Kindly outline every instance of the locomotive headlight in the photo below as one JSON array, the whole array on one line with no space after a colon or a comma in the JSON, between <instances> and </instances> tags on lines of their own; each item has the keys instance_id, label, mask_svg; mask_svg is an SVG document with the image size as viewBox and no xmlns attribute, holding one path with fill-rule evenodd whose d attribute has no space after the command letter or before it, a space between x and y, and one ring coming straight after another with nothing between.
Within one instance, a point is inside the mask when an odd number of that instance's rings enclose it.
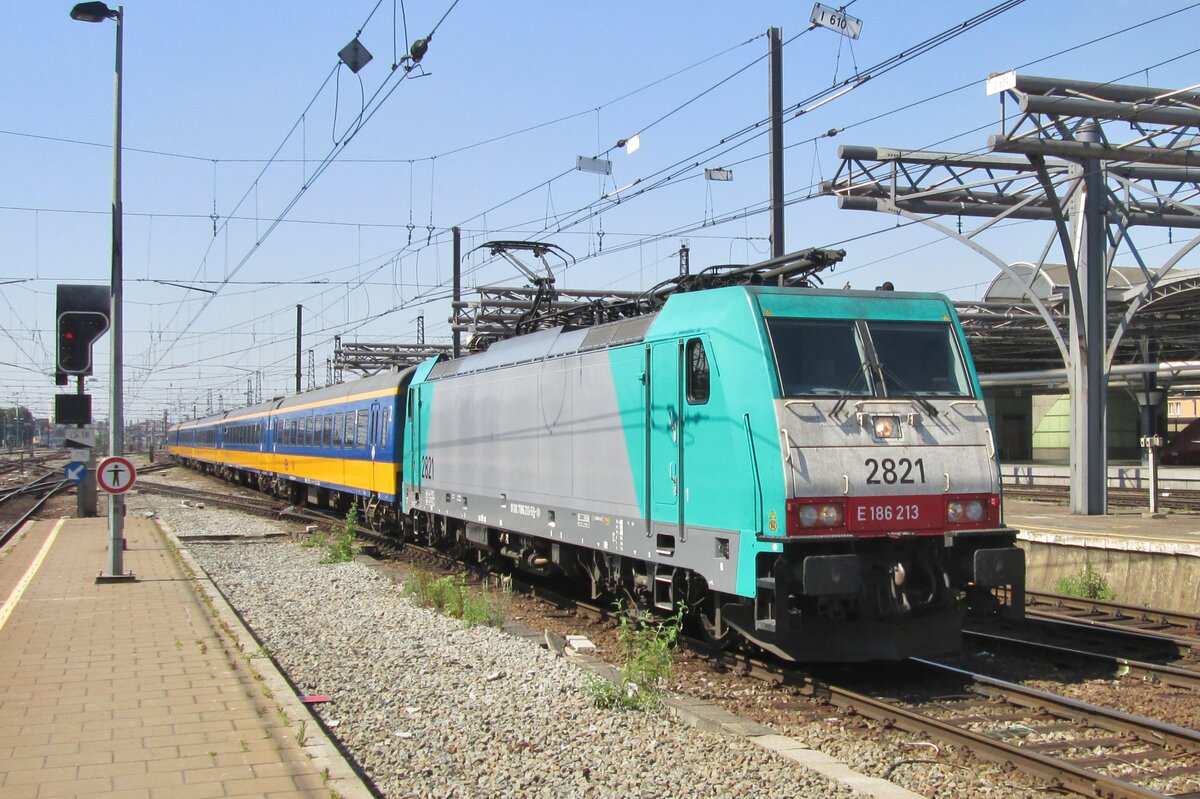
<instances>
[{"instance_id":1,"label":"locomotive headlight","mask_svg":"<svg viewBox=\"0 0 1200 799\"><path fill-rule=\"evenodd\" d=\"M876 416L874 419L874 436L878 439L884 439L899 438L900 434L899 417L893 416Z\"/></svg>"},{"instance_id":2,"label":"locomotive headlight","mask_svg":"<svg viewBox=\"0 0 1200 799\"><path fill-rule=\"evenodd\" d=\"M797 500L789 500L788 507L788 535L806 533L814 528L821 530L840 528L845 524L845 510L843 505L835 501L826 501L804 502Z\"/></svg>"},{"instance_id":3,"label":"locomotive headlight","mask_svg":"<svg viewBox=\"0 0 1200 799\"><path fill-rule=\"evenodd\" d=\"M962 521L964 516L964 507L962 501L949 501L946 507L946 517L948 522L953 523L958 523Z\"/></svg>"},{"instance_id":4,"label":"locomotive headlight","mask_svg":"<svg viewBox=\"0 0 1200 799\"><path fill-rule=\"evenodd\" d=\"M983 517L984 511L982 503L976 499L965 503L965 510L966 518L972 522L979 522Z\"/></svg>"}]
</instances>

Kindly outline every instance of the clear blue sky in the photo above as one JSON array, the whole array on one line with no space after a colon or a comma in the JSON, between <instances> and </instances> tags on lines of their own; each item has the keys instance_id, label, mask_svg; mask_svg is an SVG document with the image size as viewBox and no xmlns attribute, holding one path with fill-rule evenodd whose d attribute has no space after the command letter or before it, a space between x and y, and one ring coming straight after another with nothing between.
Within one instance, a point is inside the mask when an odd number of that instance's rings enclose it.
<instances>
[{"instance_id":1,"label":"clear blue sky","mask_svg":"<svg viewBox=\"0 0 1200 799\"><path fill-rule=\"evenodd\" d=\"M126 420L188 416L223 398L226 407L245 402L248 381L267 398L293 388L295 305L305 306L304 351L313 350L319 386L337 333L358 341L412 341L422 313L430 341L449 341L450 226L462 226L466 251L490 239L540 238L562 246L579 260L558 282L570 288L644 288L675 273L680 242L691 245L693 266L762 260L768 250L768 215L739 211L759 208L768 195L765 135L740 140L736 150L716 145L767 114L766 28L784 29L784 103L790 106L995 6L994 2L939 3L856 0L847 11L864 21L858 42L809 26L809 2L513 2L426 0L349 2L135 2L126 5L124 139ZM849 254L825 284L943 291L960 300L980 297L995 269L959 244L883 215L838 210L832 198L805 199L815 184L836 174L840 143L980 152L998 128L999 100L984 93L986 76L1016 67L1029 74L1178 88L1200 83L1196 42L1200 9L1183 3L1029 1L786 125L786 139L787 249L839 245ZM5 153L0 187L0 405L25 404L39 417L52 413L55 284L109 282L114 25L73 22L69 3L39 2L0 7L6 80L0 87L0 137ZM427 76L399 82L389 68L405 49L404 8L410 41L439 26L422 64ZM467 259L465 285L522 283L512 268L476 252ZM1042 238L1015 229L987 241L1009 260L1037 260ZM640 151L612 150L612 178L572 171L577 155L595 156L641 130ZM108 337L96 347L96 377L88 381L97 419L108 416ZM361 40L376 58L357 75L335 69L337 52L363 27ZM733 167L734 181L714 184L696 176L707 166ZM619 205L595 205L600 195L641 180ZM1118 35L1055 57L1054 53L1111 34ZM677 170L678 177L651 191L640 190ZM365 97L370 118L355 124Z\"/></svg>"}]
</instances>

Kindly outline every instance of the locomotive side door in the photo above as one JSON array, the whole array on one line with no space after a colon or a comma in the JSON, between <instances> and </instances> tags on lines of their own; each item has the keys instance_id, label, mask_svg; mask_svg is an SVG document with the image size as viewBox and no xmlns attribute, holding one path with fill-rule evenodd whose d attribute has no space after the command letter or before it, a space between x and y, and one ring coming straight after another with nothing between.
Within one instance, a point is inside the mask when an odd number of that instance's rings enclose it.
<instances>
[{"instance_id":1,"label":"locomotive side door","mask_svg":"<svg viewBox=\"0 0 1200 799\"><path fill-rule=\"evenodd\" d=\"M681 535L683 520L683 504L680 500L680 493L683 485L682 462L683 423L681 398L682 340L651 344L648 348L648 365L646 387L646 406L647 454L646 475L650 523L647 531L654 534Z\"/></svg>"},{"instance_id":2,"label":"locomotive side door","mask_svg":"<svg viewBox=\"0 0 1200 799\"><path fill-rule=\"evenodd\" d=\"M421 487L423 475L421 464L421 459L423 454L420 433L422 429L421 419L422 407L421 398L423 386L418 384L409 386L406 399L406 429L408 437L407 451L408 457L404 464L406 483L412 486L418 494L410 499L414 504L420 501L419 491Z\"/></svg>"}]
</instances>

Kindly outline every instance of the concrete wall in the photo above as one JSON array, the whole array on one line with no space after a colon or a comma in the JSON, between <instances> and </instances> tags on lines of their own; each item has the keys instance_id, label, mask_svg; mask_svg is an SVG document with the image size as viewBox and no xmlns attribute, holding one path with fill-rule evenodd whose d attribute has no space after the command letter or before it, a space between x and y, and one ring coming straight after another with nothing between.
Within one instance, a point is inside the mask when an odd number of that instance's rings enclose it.
<instances>
[{"instance_id":1,"label":"concrete wall","mask_svg":"<svg viewBox=\"0 0 1200 799\"><path fill-rule=\"evenodd\" d=\"M1105 546L1104 539L1089 539L1099 544L1084 546L1063 544L1050 534L1022 533L1019 544L1027 553L1027 589L1054 592L1058 580L1082 573L1089 564L1094 572L1104 577L1117 602L1138 606L1192 613L1200 606L1200 545L1190 546L1171 545L1175 553L1161 551L1169 545L1147 541L1139 552ZM1125 548L1129 542L1112 542Z\"/></svg>"},{"instance_id":2,"label":"concrete wall","mask_svg":"<svg viewBox=\"0 0 1200 799\"><path fill-rule=\"evenodd\" d=\"M1032 460L1037 463L1069 461L1070 436L1069 432L1070 410L1068 395L1037 395L1032 398L1032 423L1033 431ZM1107 402L1107 446L1109 459L1135 459L1140 457L1139 440L1139 408L1127 391L1108 391Z\"/></svg>"}]
</instances>

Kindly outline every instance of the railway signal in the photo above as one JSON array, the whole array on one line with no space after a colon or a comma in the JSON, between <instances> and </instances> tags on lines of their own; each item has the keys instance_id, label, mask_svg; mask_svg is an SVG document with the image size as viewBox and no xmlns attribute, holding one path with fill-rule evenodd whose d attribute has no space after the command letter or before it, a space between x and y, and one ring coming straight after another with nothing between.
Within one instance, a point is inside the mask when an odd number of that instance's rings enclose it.
<instances>
[{"instance_id":1,"label":"railway signal","mask_svg":"<svg viewBox=\"0 0 1200 799\"><path fill-rule=\"evenodd\" d=\"M110 297L108 287L100 286L58 284L57 289L57 331L56 370L61 375L92 375L92 344L109 329Z\"/></svg>"}]
</instances>

